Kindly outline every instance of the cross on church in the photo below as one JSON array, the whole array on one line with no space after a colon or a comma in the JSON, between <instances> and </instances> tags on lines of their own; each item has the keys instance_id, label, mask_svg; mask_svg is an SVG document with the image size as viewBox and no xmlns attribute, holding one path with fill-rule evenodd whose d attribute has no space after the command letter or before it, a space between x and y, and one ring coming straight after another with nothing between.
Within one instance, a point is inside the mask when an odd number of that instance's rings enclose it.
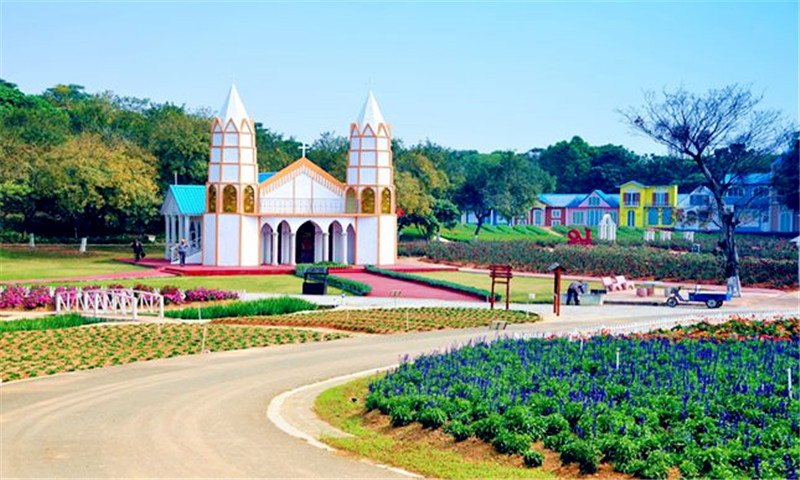
<instances>
[{"instance_id":1,"label":"cross on church","mask_svg":"<svg viewBox=\"0 0 800 480\"><path fill-rule=\"evenodd\" d=\"M303 150L302 151L302 157L300 158L305 158L306 156L306 151L309 146L310 148L310 145L306 144L303 142L302 142L300 147L297 147Z\"/></svg>"}]
</instances>

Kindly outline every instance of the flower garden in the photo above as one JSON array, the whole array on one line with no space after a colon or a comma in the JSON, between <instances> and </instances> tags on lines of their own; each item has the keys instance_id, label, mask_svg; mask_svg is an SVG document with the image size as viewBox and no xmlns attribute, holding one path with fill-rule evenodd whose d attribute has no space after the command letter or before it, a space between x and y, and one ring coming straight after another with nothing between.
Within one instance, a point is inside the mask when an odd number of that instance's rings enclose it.
<instances>
[{"instance_id":1,"label":"flower garden","mask_svg":"<svg viewBox=\"0 0 800 480\"><path fill-rule=\"evenodd\" d=\"M253 325L307 327L321 327L348 331L384 334L408 331L428 331L449 328L471 328L488 326L493 321L497 320L509 323L527 323L539 320L538 315L515 311L462 308L412 308L402 309L391 309L361 310L326 310L293 315L277 315L264 317L227 318L213 321L213 323L231 325Z\"/></svg>"},{"instance_id":2,"label":"flower garden","mask_svg":"<svg viewBox=\"0 0 800 480\"><path fill-rule=\"evenodd\" d=\"M195 354L205 351L213 352L263 347L274 345L335 340L347 336L340 332L324 333L302 330L239 326L170 324L123 325L94 325L77 328L63 328L43 330L24 330L0 333L0 380L7 381L71 371L97 368L155 359Z\"/></svg>"},{"instance_id":3,"label":"flower garden","mask_svg":"<svg viewBox=\"0 0 800 480\"><path fill-rule=\"evenodd\" d=\"M79 288L75 286L59 286L54 288L44 285L33 285L29 286L13 285L6 286L0 293L0 309L23 309L30 310L40 308L54 309L55 295L60 294L75 297L79 292L103 289L127 289L122 284L111 284L107 286L93 285L83 286ZM192 289L182 290L174 286L164 286L159 289L143 284L137 284L131 288L134 290L159 293L164 296L165 305L178 305L186 303L204 302L236 299L240 296L236 292L200 287Z\"/></svg>"},{"instance_id":4,"label":"flower garden","mask_svg":"<svg viewBox=\"0 0 800 480\"><path fill-rule=\"evenodd\" d=\"M702 324L649 334L624 337L601 336L579 341L558 338L477 342L453 351L423 356L370 383L365 408L386 414L395 428L416 423L433 432L440 429L459 443L474 437L492 445L497 452L519 456L528 467L541 466L547 452L556 452L563 465L577 464L581 474L593 474L603 464L610 464L619 473L644 478L796 478L800 459L800 410L798 372L800 361L798 318L781 317L765 322L736 317L721 325ZM789 385L788 370L794 370Z\"/></svg>"}]
</instances>

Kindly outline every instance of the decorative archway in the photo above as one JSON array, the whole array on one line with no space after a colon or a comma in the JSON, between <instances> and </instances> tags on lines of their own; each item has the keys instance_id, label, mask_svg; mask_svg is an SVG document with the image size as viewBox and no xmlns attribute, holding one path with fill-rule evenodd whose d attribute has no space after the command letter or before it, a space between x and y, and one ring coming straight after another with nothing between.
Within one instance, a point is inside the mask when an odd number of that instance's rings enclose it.
<instances>
[{"instance_id":1,"label":"decorative archway","mask_svg":"<svg viewBox=\"0 0 800 480\"><path fill-rule=\"evenodd\" d=\"M355 264L355 255L356 235L355 230L352 225L349 225L347 229L347 246L346 244L347 261L344 263L351 264Z\"/></svg>"},{"instance_id":2,"label":"decorative archway","mask_svg":"<svg viewBox=\"0 0 800 480\"><path fill-rule=\"evenodd\" d=\"M292 262L291 255L292 245L292 238L291 240L292 233L290 225L284 220L277 226L278 236L278 244L276 250L278 264L291 264Z\"/></svg>"},{"instance_id":3,"label":"decorative archway","mask_svg":"<svg viewBox=\"0 0 800 480\"><path fill-rule=\"evenodd\" d=\"M207 212L212 213L216 213L217 197L217 191L215 186L211 185L208 188Z\"/></svg>"},{"instance_id":4,"label":"decorative archway","mask_svg":"<svg viewBox=\"0 0 800 480\"><path fill-rule=\"evenodd\" d=\"M223 213L237 213L237 193L236 188L232 185L226 185L223 190Z\"/></svg>"},{"instance_id":5,"label":"decorative archway","mask_svg":"<svg viewBox=\"0 0 800 480\"><path fill-rule=\"evenodd\" d=\"M273 228L268 224L264 224L261 229L261 241L260 264L272 264L273 252L275 248L272 243L273 241Z\"/></svg>"},{"instance_id":6,"label":"decorative archway","mask_svg":"<svg viewBox=\"0 0 800 480\"><path fill-rule=\"evenodd\" d=\"M321 229L312 221L306 221L297 230L295 241L295 257L294 259L296 264L302 264L315 263L317 257L318 233L321 233Z\"/></svg>"},{"instance_id":7,"label":"decorative archway","mask_svg":"<svg viewBox=\"0 0 800 480\"><path fill-rule=\"evenodd\" d=\"M345 198L346 198L346 213L357 213L358 209L357 208L356 194L354 188L348 188Z\"/></svg>"},{"instance_id":8,"label":"decorative archway","mask_svg":"<svg viewBox=\"0 0 800 480\"><path fill-rule=\"evenodd\" d=\"M344 256L344 246L343 229L341 225L338 221L333 221L328 228L328 254L325 260L328 261L340 263L345 263L346 258Z\"/></svg>"},{"instance_id":9,"label":"decorative archway","mask_svg":"<svg viewBox=\"0 0 800 480\"><path fill-rule=\"evenodd\" d=\"M371 188L368 187L361 191L361 213L369 213L367 214L375 213L375 191Z\"/></svg>"},{"instance_id":10,"label":"decorative archway","mask_svg":"<svg viewBox=\"0 0 800 480\"><path fill-rule=\"evenodd\" d=\"M254 188L248 185L244 189L244 213L255 213L255 195Z\"/></svg>"},{"instance_id":11,"label":"decorative archway","mask_svg":"<svg viewBox=\"0 0 800 480\"><path fill-rule=\"evenodd\" d=\"M383 188L381 195L381 214L392 214L392 203L391 192L389 188Z\"/></svg>"}]
</instances>

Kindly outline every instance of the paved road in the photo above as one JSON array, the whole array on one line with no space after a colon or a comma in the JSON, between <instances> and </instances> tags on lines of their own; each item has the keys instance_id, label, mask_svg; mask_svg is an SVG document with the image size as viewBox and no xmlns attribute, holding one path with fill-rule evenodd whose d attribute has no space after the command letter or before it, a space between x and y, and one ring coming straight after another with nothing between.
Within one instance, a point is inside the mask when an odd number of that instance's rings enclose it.
<instances>
[{"instance_id":1,"label":"paved road","mask_svg":"<svg viewBox=\"0 0 800 480\"><path fill-rule=\"evenodd\" d=\"M27 477L134 477L232 478L237 477L300 478L359 478L398 477L397 473L333 453L322 451L282 432L267 420L265 411L271 399L283 391L323 379L395 363L404 355L448 348L456 343L490 334L483 330L442 331L391 336L364 336L321 344L302 344L161 360L11 383L0 387L0 478ZM588 329L599 322L590 315L575 315L573 319L550 319L537 324L511 327L506 333ZM616 318L602 318L602 324L611 325L641 320L640 307L615 307ZM654 315L663 316L668 310L655 309Z\"/></svg>"}]
</instances>

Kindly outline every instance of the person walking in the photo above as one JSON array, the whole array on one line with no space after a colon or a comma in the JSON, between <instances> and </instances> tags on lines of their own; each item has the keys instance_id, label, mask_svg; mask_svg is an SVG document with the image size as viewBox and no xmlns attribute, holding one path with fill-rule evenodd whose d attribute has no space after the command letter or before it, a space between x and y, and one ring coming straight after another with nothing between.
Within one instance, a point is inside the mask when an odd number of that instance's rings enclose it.
<instances>
[{"instance_id":1,"label":"person walking","mask_svg":"<svg viewBox=\"0 0 800 480\"><path fill-rule=\"evenodd\" d=\"M570 305L573 299L576 305L580 305L579 295L585 293L582 281L574 281L569 284L567 292L567 305Z\"/></svg>"},{"instance_id":2,"label":"person walking","mask_svg":"<svg viewBox=\"0 0 800 480\"><path fill-rule=\"evenodd\" d=\"M186 239L184 238L183 240L182 238L178 247L178 251L180 263L181 266L185 265L185 261L186 255L188 251L188 245Z\"/></svg>"},{"instance_id":3,"label":"person walking","mask_svg":"<svg viewBox=\"0 0 800 480\"><path fill-rule=\"evenodd\" d=\"M134 255L134 259L137 263L139 262L141 257L143 257L143 248L141 243L139 240L138 236L134 238L134 240L131 245Z\"/></svg>"}]
</instances>

